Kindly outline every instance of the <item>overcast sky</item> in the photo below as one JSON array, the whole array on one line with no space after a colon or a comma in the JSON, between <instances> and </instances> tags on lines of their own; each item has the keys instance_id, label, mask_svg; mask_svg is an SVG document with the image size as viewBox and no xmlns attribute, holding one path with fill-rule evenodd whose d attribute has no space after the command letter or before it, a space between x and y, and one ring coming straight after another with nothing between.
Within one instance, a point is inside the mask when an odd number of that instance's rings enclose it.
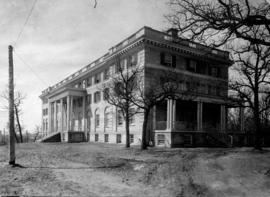
<instances>
[{"instance_id":1,"label":"overcast sky","mask_svg":"<svg viewBox=\"0 0 270 197\"><path fill-rule=\"evenodd\" d=\"M22 123L28 131L32 131L36 125L41 125L41 103L39 96L45 88L58 82L79 69L106 53L108 49L144 26L149 26L155 29L164 30L169 27L163 16L168 13L167 0L98 0L97 8L93 8L94 4L94 0L37 0L32 14L19 39L14 48L16 53L25 61L26 65L14 54L14 67L16 88L28 95L23 104ZM20 31L33 4L34 0L0 0L0 90L3 91L8 82L8 45L14 45ZM5 127L8 119L7 112L0 108L0 131ZM5 104L3 100L0 100L1 107Z\"/></svg>"}]
</instances>

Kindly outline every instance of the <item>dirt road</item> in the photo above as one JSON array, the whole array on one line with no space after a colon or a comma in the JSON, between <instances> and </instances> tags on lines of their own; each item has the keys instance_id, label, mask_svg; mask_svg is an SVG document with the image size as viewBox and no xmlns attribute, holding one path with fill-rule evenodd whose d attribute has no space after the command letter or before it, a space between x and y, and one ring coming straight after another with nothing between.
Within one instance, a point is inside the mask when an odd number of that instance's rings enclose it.
<instances>
[{"instance_id":1,"label":"dirt road","mask_svg":"<svg viewBox=\"0 0 270 197\"><path fill-rule=\"evenodd\" d=\"M207 149L203 148L195 149L152 149L145 151L140 151L138 147L134 147L128 150L122 146L105 144L80 143L81 144L21 144L17 145L17 163L21 164L24 168L12 168L7 165L8 157L8 146L0 146L0 195L63 196L182 196L205 196L209 197L214 196L247 196L270 197L270 151L263 154L255 152L248 148L236 149Z\"/></svg>"}]
</instances>

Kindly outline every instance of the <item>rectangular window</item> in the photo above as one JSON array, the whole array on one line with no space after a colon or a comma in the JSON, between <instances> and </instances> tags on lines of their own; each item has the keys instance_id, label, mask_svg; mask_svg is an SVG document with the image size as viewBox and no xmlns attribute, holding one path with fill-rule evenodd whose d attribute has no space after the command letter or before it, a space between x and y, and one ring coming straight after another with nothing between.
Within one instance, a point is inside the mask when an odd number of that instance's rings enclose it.
<instances>
[{"instance_id":1,"label":"rectangular window","mask_svg":"<svg viewBox=\"0 0 270 197\"><path fill-rule=\"evenodd\" d=\"M183 143L186 145L192 145L192 135L184 135L183 138Z\"/></svg>"},{"instance_id":2,"label":"rectangular window","mask_svg":"<svg viewBox=\"0 0 270 197\"><path fill-rule=\"evenodd\" d=\"M115 74L115 65L111 65L110 68L110 73L111 75Z\"/></svg>"},{"instance_id":3,"label":"rectangular window","mask_svg":"<svg viewBox=\"0 0 270 197\"><path fill-rule=\"evenodd\" d=\"M217 77L218 75L218 69L215 67L211 67L210 75L214 77Z\"/></svg>"},{"instance_id":4,"label":"rectangular window","mask_svg":"<svg viewBox=\"0 0 270 197\"><path fill-rule=\"evenodd\" d=\"M197 62L193 60L188 60L187 66L187 70L191 72L196 72Z\"/></svg>"},{"instance_id":5,"label":"rectangular window","mask_svg":"<svg viewBox=\"0 0 270 197\"><path fill-rule=\"evenodd\" d=\"M162 52L160 55L160 64L163 65L175 68L176 66L176 56L169 53Z\"/></svg>"},{"instance_id":6,"label":"rectangular window","mask_svg":"<svg viewBox=\"0 0 270 197\"><path fill-rule=\"evenodd\" d=\"M196 64L196 72L200 74L207 74L207 62L202 61L198 61Z\"/></svg>"},{"instance_id":7,"label":"rectangular window","mask_svg":"<svg viewBox=\"0 0 270 197\"><path fill-rule=\"evenodd\" d=\"M100 102L101 98L101 93L98 91L94 93L94 101L95 103Z\"/></svg>"},{"instance_id":8,"label":"rectangular window","mask_svg":"<svg viewBox=\"0 0 270 197\"><path fill-rule=\"evenodd\" d=\"M97 84L101 82L101 73L99 73L95 75L95 84Z\"/></svg>"},{"instance_id":9,"label":"rectangular window","mask_svg":"<svg viewBox=\"0 0 270 197\"><path fill-rule=\"evenodd\" d=\"M103 100L107 100L109 97L109 89L107 88L105 88L103 92Z\"/></svg>"},{"instance_id":10,"label":"rectangular window","mask_svg":"<svg viewBox=\"0 0 270 197\"><path fill-rule=\"evenodd\" d=\"M46 132L48 129L48 120L46 119L45 128Z\"/></svg>"},{"instance_id":11,"label":"rectangular window","mask_svg":"<svg viewBox=\"0 0 270 197\"><path fill-rule=\"evenodd\" d=\"M121 143L121 134L117 134L116 138L117 136L116 143Z\"/></svg>"},{"instance_id":12,"label":"rectangular window","mask_svg":"<svg viewBox=\"0 0 270 197\"><path fill-rule=\"evenodd\" d=\"M163 134L158 134L157 137L157 145L165 145L165 135Z\"/></svg>"},{"instance_id":13,"label":"rectangular window","mask_svg":"<svg viewBox=\"0 0 270 197\"><path fill-rule=\"evenodd\" d=\"M88 95L87 96L87 103L88 105L92 103L92 95L90 94Z\"/></svg>"},{"instance_id":14,"label":"rectangular window","mask_svg":"<svg viewBox=\"0 0 270 197\"><path fill-rule=\"evenodd\" d=\"M104 142L109 142L109 134L105 134L104 137Z\"/></svg>"},{"instance_id":15,"label":"rectangular window","mask_svg":"<svg viewBox=\"0 0 270 197\"><path fill-rule=\"evenodd\" d=\"M219 87L216 88L217 94L217 96L222 96L221 92L221 88Z\"/></svg>"},{"instance_id":16,"label":"rectangular window","mask_svg":"<svg viewBox=\"0 0 270 197\"><path fill-rule=\"evenodd\" d=\"M135 109L134 108L130 108L129 121L130 124L134 124L135 122Z\"/></svg>"},{"instance_id":17,"label":"rectangular window","mask_svg":"<svg viewBox=\"0 0 270 197\"><path fill-rule=\"evenodd\" d=\"M87 80L87 85L88 87L92 86L92 77L89 77Z\"/></svg>"},{"instance_id":18,"label":"rectangular window","mask_svg":"<svg viewBox=\"0 0 270 197\"><path fill-rule=\"evenodd\" d=\"M110 73L110 66L108 69L107 67L104 71L104 80L105 80L109 79Z\"/></svg>"},{"instance_id":19,"label":"rectangular window","mask_svg":"<svg viewBox=\"0 0 270 197\"><path fill-rule=\"evenodd\" d=\"M200 93L205 94L206 92L206 85L204 84L200 84Z\"/></svg>"},{"instance_id":20,"label":"rectangular window","mask_svg":"<svg viewBox=\"0 0 270 197\"><path fill-rule=\"evenodd\" d=\"M99 138L99 134L95 134L95 142L98 142Z\"/></svg>"},{"instance_id":21,"label":"rectangular window","mask_svg":"<svg viewBox=\"0 0 270 197\"><path fill-rule=\"evenodd\" d=\"M130 144L134 143L134 134L130 134Z\"/></svg>"},{"instance_id":22,"label":"rectangular window","mask_svg":"<svg viewBox=\"0 0 270 197\"><path fill-rule=\"evenodd\" d=\"M47 100L46 98L42 100L43 104L47 104L48 102L48 98Z\"/></svg>"},{"instance_id":23,"label":"rectangular window","mask_svg":"<svg viewBox=\"0 0 270 197\"><path fill-rule=\"evenodd\" d=\"M126 59L122 59L122 60L119 61L121 62L117 62L116 65L116 73L118 73L122 71L122 73L125 69L126 63Z\"/></svg>"},{"instance_id":24,"label":"rectangular window","mask_svg":"<svg viewBox=\"0 0 270 197\"><path fill-rule=\"evenodd\" d=\"M80 99L75 100L75 105L79 106L77 107L82 107L83 103L83 99L82 98Z\"/></svg>"},{"instance_id":25,"label":"rectangular window","mask_svg":"<svg viewBox=\"0 0 270 197\"><path fill-rule=\"evenodd\" d=\"M217 95L217 87L213 86L212 89L212 95Z\"/></svg>"},{"instance_id":26,"label":"rectangular window","mask_svg":"<svg viewBox=\"0 0 270 197\"><path fill-rule=\"evenodd\" d=\"M82 82L80 82L77 84L77 88L82 88Z\"/></svg>"},{"instance_id":27,"label":"rectangular window","mask_svg":"<svg viewBox=\"0 0 270 197\"><path fill-rule=\"evenodd\" d=\"M86 84L87 84L86 80L83 80L82 84L82 88L85 89L86 88Z\"/></svg>"},{"instance_id":28,"label":"rectangular window","mask_svg":"<svg viewBox=\"0 0 270 197\"><path fill-rule=\"evenodd\" d=\"M120 109L119 111L118 109L117 114L117 122L118 126L122 126L123 124L123 117Z\"/></svg>"},{"instance_id":29,"label":"rectangular window","mask_svg":"<svg viewBox=\"0 0 270 197\"><path fill-rule=\"evenodd\" d=\"M128 62L128 66L131 67L135 66L137 64L138 58L138 54L136 53L130 56L129 57Z\"/></svg>"},{"instance_id":30,"label":"rectangular window","mask_svg":"<svg viewBox=\"0 0 270 197\"><path fill-rule=\"evenodd\" d=\"M210 94L211 96L212 92L212 86L210 85L208 85L208 94Z\"/></svg>"}]
</instances>

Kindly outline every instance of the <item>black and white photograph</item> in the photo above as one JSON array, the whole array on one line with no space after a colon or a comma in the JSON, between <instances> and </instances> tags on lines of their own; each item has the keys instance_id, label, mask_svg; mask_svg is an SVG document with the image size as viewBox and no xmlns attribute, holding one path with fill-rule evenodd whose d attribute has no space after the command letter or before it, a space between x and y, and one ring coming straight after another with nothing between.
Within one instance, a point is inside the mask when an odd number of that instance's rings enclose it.
<instances>
[{"instance_id":1,"label":"black and white photograph","mask_svg":"<svg viewBox=\"0 0 270 197\"><path fill-rule=\"evenodd\" d=\"M49 196L136 197L270 197L270 0L4 0L0 0L0 196Z\"/></svg>"}]
</instances>

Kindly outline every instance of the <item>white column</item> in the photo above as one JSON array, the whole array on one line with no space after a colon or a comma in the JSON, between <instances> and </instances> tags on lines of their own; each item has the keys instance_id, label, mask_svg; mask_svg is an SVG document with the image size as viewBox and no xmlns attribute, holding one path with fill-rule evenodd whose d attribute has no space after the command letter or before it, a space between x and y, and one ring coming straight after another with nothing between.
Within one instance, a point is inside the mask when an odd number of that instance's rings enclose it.
<instances>
[{"instance_id":1,"label":"white column","mask_svg":"<svg viewBox=\"0 0 270 197\"><path fill-rule=\"evenodd\" d=\"M175 125L176 115L176 100L171 100L171 118L172 116L171 121L171 129L175 129Z\"/></svg>"},{"instance_id":2,"label":"white column","mask_svg":"<svg viewBox=\"0 0 270 197\"><path fill-rule=\"evenodd\" d=\"M70 129L73 130L74 130L73 117L74 119L73 114L73 110L74 112L73 107L73 98L74 100L73 96L71 96L70 103L71 104L70 109L70 121L71 119L70 124Z\"/></svg>"},{"instance_id":3,"label":"white column","mask_svg":"<svg viewBox=\"0 0 270 197\"><path fill-rule=\"evenodd\" d=\"M153 109L153 131L157 130L156 129L156 106L154 106Z\"/></svg>"},{"instance_id":4,"label":"white column","mask_svg":"<svg viewBox=\"0 0 270 197\"><path fill-rule=\"evenodd\" d=\"M82 109L83 107L82 111L83 110L82 114L83 112L83 118L82 122L83 126L83 130L85 134L85 139L87 139L87 134L86 119L86 98L84 95L83 98Z\"/></svg>"},{"instance_id":5,"label":"white column","mask_svg":"<svg viewBox=\"0 0 270 197\"><path fill-rule=\"evenodd\" d=\"M54 104L54 132L57 132L57 126L58 128L57 121L57 101L55 101Z\"/></svg>"},{"instance_id":6,"label":"white column","mask_svg":"<svg viewBox=\"0 0 270 197\"><path fill-rule=\"evenodd\" d=\"M171 106L170 108L171 104L171 100L169 98L167 101L167 130L170 130L171 128L171 123L170 125L171 119Z\"/></svg>"},{"instance_id":7,"label":"white column","mask_svg":"<svg viewBox=\"0 0 270 197\"><path fill-rule=\"evenodd\" d=\"M63 131L63 127L64 129L63 124L63 97L60 101L60 105L61 115L60 130L62 133Z\"/></svg>"},{"instance_id":8,"label":"white column","mask_svg":"<svg viewBox=\"0 0 270 197\"><path fill-rule=\"evenodd\" d=\"M70 96L67 96L67 116L66 120L67 118L67 123L66 128L67 126L67 131L71 130L70 129Z\"/></svg>"},{"instance_id":9,"label":"white column","mask_svg":"<svg viewBox=\"0 0 270 197\"><path fill-rule=\"evenodd\" d=\"M48 129L47 133L51 133L51 129L52 131L51 126L51 103L52 102L48 101L48 128L46 129Z\"/></svg>"},{"instance_id":10,"label":"white column","mask_svg":"<svg viewBox=\"0 0 270 197\"><path fill-rule=\"evenodd\" d=\"M225 112L226 108L225 110L225 105L221 105L220 108L220 113L221 111L220 118L220 130L221 132L225 132L226 120L226 110Z\"/></svg>"},{"instance_id":11,"label":"white column","mask_svg":"<svg viewBox=\"0 0 270 197\"><path fill-rule=\"evenodd\" d=\"M201 131L203 130L202 117L203 103L200 101L198 101L197 104L197 131Z\"/></svg>"}]
</instances>

